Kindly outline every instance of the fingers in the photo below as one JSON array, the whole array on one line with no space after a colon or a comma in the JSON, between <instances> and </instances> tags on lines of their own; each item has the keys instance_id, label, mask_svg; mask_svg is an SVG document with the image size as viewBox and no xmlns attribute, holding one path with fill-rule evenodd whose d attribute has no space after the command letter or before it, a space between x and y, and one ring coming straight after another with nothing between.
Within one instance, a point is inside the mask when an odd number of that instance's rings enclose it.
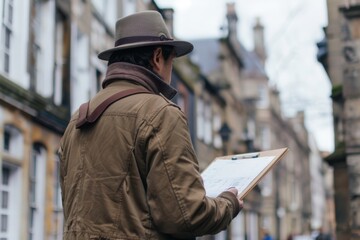
<instances>
[{"instance_id":1,"label":"fingers","mask_svg":"<svg viewBox=\"0 0 360 240\"><path fill-rule=\"evenodd\" d=\"M240 199L238 199L239 201L240 208L242 209L244 205L244 201Z\"/></svg>"},{"instance_id":2,"label":"fingers","mask_svg":"<svg viewBox=\"0 0 360 240\"><path fill-rule=\"evenodd\" d=\"M238 190L236 188L232 187L226 190L230 192L232 192L237 198L238 192Z\"/></svg>"},{"instance_id":3,"label":"fingers","mask_svg":"<svg viewBox=\"0 0 360 240\"><path fill-rule=\"evenodd\" d=\"M226 190L227 191L232 192L237 198L239 202L240 208L242 209L244 205L244 201L236 196L238 196L238 190L236 188L232 187Z\"/></svg>"}]
</instances>

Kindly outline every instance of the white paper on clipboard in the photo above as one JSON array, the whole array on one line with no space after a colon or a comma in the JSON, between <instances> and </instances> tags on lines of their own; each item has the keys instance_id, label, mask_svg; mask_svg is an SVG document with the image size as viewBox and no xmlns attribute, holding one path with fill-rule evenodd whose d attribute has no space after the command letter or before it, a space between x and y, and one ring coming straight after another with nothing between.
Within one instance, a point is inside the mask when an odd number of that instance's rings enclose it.
<instances>
[{"instance_id":1,"label":"white paper on clipboard","mask_svg":"<svg viewBox=\"0 0 360 240\"><path fill-rule=\"evenodd\" d=\"M210 197L216 197L222 192L226 190L231 187L237 188L240 195L250 184L253 184L256 179L272 162L276 156L268 156L260 157L262 156L254 158L243 158L235 160L231 160L231 156L227 159L215 159L204 171L201 175L203 179L206 192L206 195Z\"/></svg>"}]
</instances>

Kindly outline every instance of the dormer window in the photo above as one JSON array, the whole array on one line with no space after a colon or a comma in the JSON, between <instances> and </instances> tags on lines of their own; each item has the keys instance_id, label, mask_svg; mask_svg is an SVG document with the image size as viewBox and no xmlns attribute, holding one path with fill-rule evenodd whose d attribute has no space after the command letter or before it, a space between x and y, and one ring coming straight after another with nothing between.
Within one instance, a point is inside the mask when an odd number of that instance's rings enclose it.
<instances>
[{"instance_id":1,"label":"dormer window","mask_svg":"<svg viewBox=\"0 0 360 240\"><path fill-rule=\"evenodd\" d=\"M4 133L4 137L3 150L7 153L12 157L21 159L21 158L23 154L23 137L21 133L18 129L11 125L5 125Z\"/></svg>"}]
</instances>

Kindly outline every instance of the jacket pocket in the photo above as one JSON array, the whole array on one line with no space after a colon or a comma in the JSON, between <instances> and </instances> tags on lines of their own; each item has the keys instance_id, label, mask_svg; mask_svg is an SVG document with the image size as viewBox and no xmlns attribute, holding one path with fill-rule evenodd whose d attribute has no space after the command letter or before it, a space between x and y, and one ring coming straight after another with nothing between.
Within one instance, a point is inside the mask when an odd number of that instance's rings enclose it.
<instances>
[{"instance_id":1,"label":"jacket pocket","mask_svg":"<svg viewBox=\"0 0 360 240\"><path fill-rule=\"evenodd\" d=\"M109 223L107 231L113 231L111 225L116 221L116 217L119 210L122 204L123 196L121 189L120 189L127 175L125 173L120 175L111 177L93 178L88 177L84 182L83 206L83 213L85 219L91 219L94 225L101 225Z\"/></svg>"},{"instance_id":2,"label":"jacket pocket","mask_svg":"<svg viewBox=\"0 0 360 240\"><path fill-rule=\"evenodd\" d=\"M106 200L110 200L113 202L121 202L121 193L120 189L127 175L128 174L124 173L116 176L106 177L102 177L92 178L88 177L85 181L85 186L84 186L87 191L87 192L84 197L94 198L95 202L99 201L99 204L101 204L101 199Z\"/></svg>"},{"instance_id":3,"label":"jacket pocket","mask_svg":"<svg viewBox=\"0 0 360 240\"><path fill-rule=\"evenodd\" d=\"M105 190L109 195L118 193L120 188L123 183L125 179L128 174L126 173L124 173L117 176L116 176L101 178L98 179L99 185L100 188L104 188L104 192Z\"/></svg>"}]
</instances>

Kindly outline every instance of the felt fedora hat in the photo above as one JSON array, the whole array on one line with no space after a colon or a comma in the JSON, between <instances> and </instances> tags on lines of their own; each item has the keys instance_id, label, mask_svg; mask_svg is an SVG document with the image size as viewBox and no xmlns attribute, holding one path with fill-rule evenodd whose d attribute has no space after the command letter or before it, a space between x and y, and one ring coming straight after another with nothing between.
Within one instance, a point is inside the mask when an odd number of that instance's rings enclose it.
<instances>
[{"instance_id":1,"label":"felt fedora hat","mask_svg":"<svg viewBox=\"0 0 360 240\"><path fill-rule=\"evenodd\" d=\"M127 49L148 46L160 46L164 45L173 46L177 57L179 57L189 53L193 50L193 46L190 42L174 40L170 34L164 21L160 13L156 11L143 11L125 17L120 19L116 22L115 37L115 46L100 53L98 57L103 60L109 60L111 54L117 51Z\"/></svg>"}]
</instances>

